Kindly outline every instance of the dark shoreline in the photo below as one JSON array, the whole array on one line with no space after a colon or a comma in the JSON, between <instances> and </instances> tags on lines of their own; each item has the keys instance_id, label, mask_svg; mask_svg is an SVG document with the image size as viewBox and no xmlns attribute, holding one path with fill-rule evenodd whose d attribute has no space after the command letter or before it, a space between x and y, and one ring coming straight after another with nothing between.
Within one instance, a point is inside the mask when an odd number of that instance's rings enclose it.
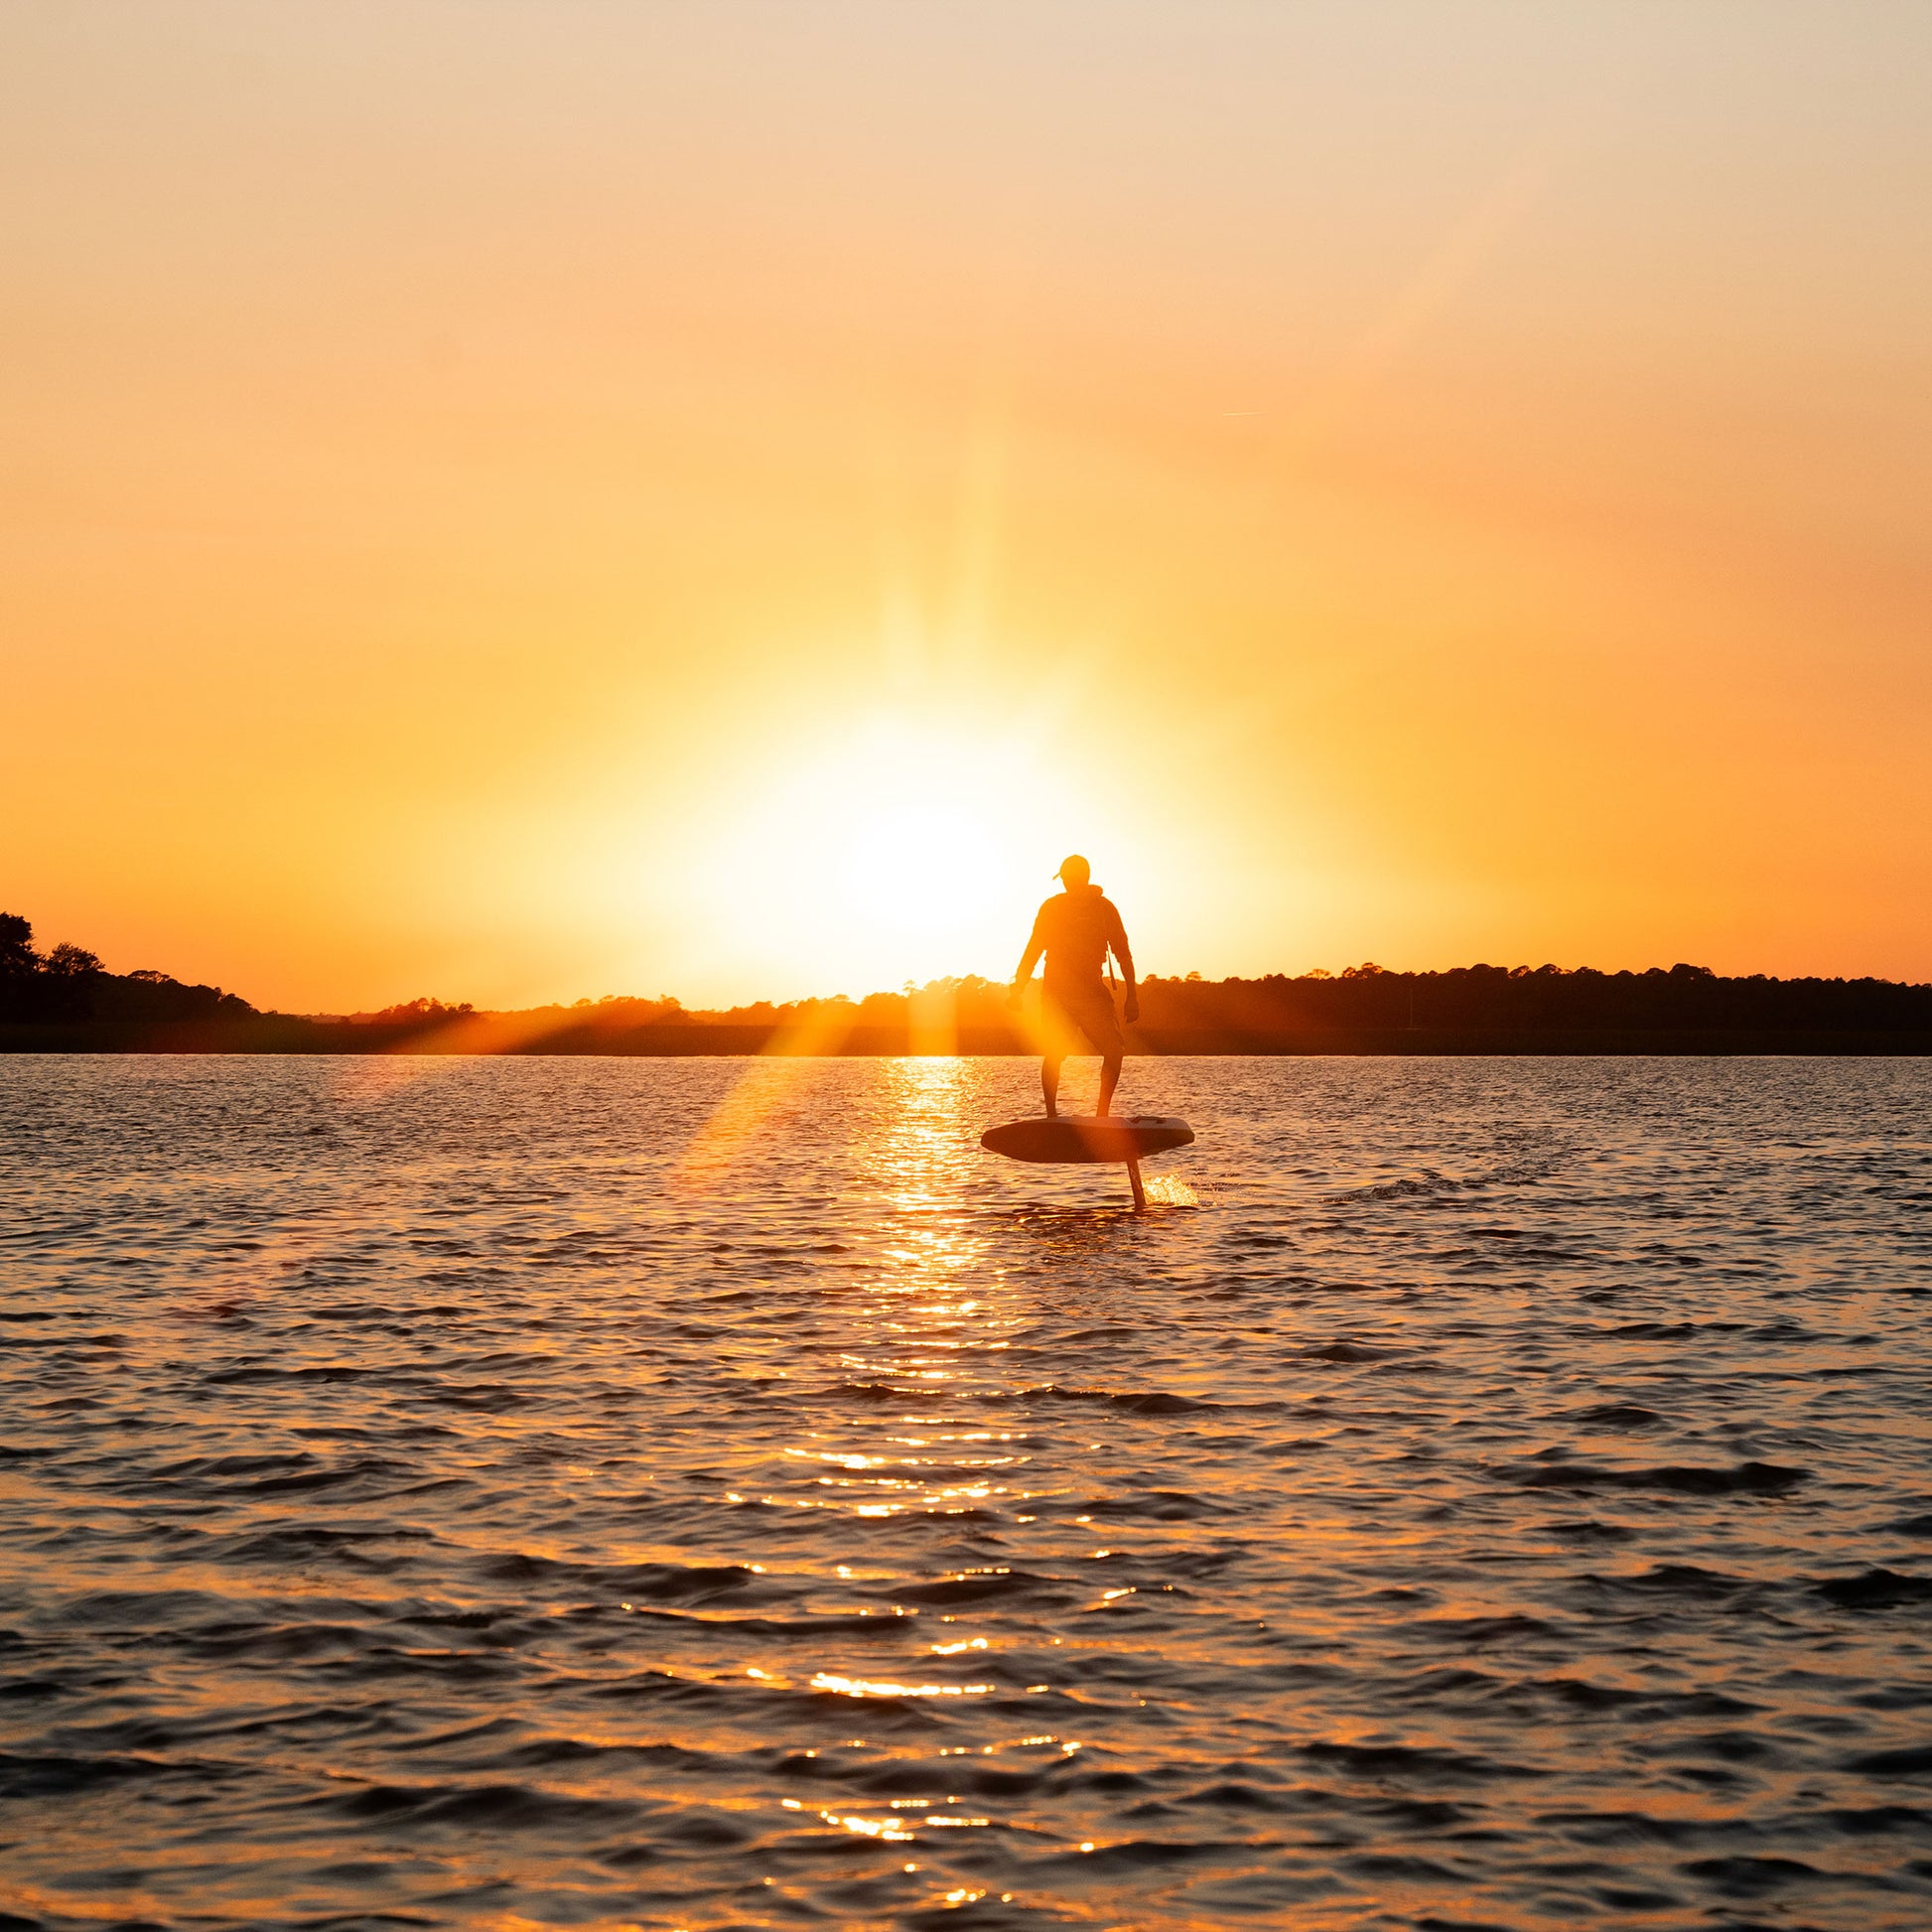
<instances>
[{"instance_id":1,"label":"dark shoreline","mask_svg":"<svg viewBox=\"0 0 1932 1932\"><path fill-rule=\"evenodd\" d=\"M968 1028L947 1039L898 1026L858 1027L830 1036L771 1026L656 1025L632 1028L569 1027L537 1034L484 1019L430 1029L253 1015L246 1019L138 1025L108 1022L0 1026L0 1054L260 1054L567 1055L677 1057L756 1055L802 1056L1024 1055L1032 1050L1021 1035L1006 1029ZM1278 1029L1135 1029L1128 1044L1133 1055L1398 1056L1923 1056L1932 1052L1932 1031L1853 1029L1419 1028Z\"/></svg>"}]
</instances>

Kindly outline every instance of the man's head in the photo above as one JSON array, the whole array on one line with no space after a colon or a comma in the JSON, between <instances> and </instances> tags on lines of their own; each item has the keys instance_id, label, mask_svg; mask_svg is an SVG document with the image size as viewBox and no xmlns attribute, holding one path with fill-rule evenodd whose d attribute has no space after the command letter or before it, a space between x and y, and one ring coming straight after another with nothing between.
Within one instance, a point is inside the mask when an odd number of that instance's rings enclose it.
<instances>
[{"instance_id":1,"label":"man's head","mask_svg":"<svg viewBox=\"0 0 1932 1932\"><path fill-rule=\"evenodd\" d=\"M1091 869L1087 860L1079 855L1072 855L1065 858L1057 870L1057 875L1067 890L1075 890L1090 883Z\"/></svg>"}]
</instances>

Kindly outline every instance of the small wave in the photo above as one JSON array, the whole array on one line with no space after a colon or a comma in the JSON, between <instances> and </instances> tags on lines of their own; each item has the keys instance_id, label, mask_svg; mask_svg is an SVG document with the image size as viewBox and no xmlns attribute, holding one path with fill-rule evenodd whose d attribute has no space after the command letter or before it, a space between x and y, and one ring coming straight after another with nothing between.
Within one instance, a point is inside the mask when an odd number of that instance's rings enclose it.
<instances>
[{"instance_id":1,"label":"small wave","mask_svg":"<svg viewBox=\"0 0 1932 1932\"><path fill-rule=\"evenodd\" d=\"M345 1364L332 1364L292 1368L279 1368L263 1366L244 1366L209 1372L202 1378L206 1385L216 1387L282 1383L308 1384L352 1382L368 1376L384 1374L382 1369Z\"/></svg>"},{"instance_id":2,"label":"small wave","mask_svg":"<svg viewBox=\"0 0 1932 1932\"><path fill-rule=\"evenodd\" d=\"M1932 1743L1867 1752L1847 1759L1847 1768L1863 1774L1888 1777L1932 1774Z\"/></svg>"},{"instance_id":3,"label":"small wave","mask_svg":"<svg viewBox=\"0 0 1932 1932\"><path fill-rule=\"evenodd\" d=\"M902 1385L886 1382L847 1382L832 1383L826 1394L867 1404L904 1403L910 1401L930 1406L936 1393L929 1385L910 1382ZM816 1392L793 1385L766 1382L759 1387L772 1391L766 1400L811 1399ZM947 1400L1006 1400L1004 1393L963 1396L957 1391L948 1391Z\"/></svg>"},{"instance_id":4,"label":"small wave","mask_svg":"<svg viewBox=\"0 0 1932 1932\"><path fill-rule=\"evenodd\" d=\"M1219 1402L1201 1398L1191 1398L1168 1391L1119 1391L1048 1383L1025 1387L1013 1392L1018 1399L1104 1404L1125 1413L1161 1416L1197 1413L1280 1409L1280 1402ZM1000 1396L992 1399L1004 1401L1011 1398Z\"/></svg>"},{"instance_id":5,"label":"small wave","mask_svg":"<svg viewBox=\"0 0 1932 1932\"><path fill-rule=\"evenodd\" d=\"M1571 1418L1576 1424L1593 1428L1621 1431L1648 1429L1663 1420L1657 1411L1639 1405L1611 1403L1596 1405L1574 1413Z\"/></svg>"},{"instance_id":6,"label":"small wave","mask_svg":"<svg viewBox=\"0 0 1932 1932\"><path fill-rule=\"evenodd\" d=\"M1399 1351L1387 1348L1379 1348L1338 1338L1333 1341L1302 1351L1297 1359L1337 1364L1357 1364L1385 1360Z\"/></svg>"},{"instance_id":7,"label":"small wave","mask_svg":"<svg viewBox=\"0 0 1932 1932\"><path fill-rule=\"evenodd\" d=\"M302 1454L293 1456L191 1458L156 1471L156 1481L178 1484L206 1495L262 1497L320 1491L367 1479L404 1473L402 1465L380 1456L362 1456L344 1463L330 1463L317 1456Z\"/></svg>"},{"instance_id":8,"label":"small wave","mask_svg":"<svg viewBox=\"0 0 1932 1932\"><path fill-rule=\"evenodd\" d=\"M1589 1714L1622 1713L1655 1721L1702 1720L1744 1717L1763 1710L1764 1706L1713 1691L1673 1693L1649 1689L1637 1690L1568 1678L1542 1680L1534 1688L1566 1707Z\"/></svg>"},{"instance_id":9,"label":"small wave","mask_svg":"<svg viewBox=\"0 0 1932 1932\"><path fill-rule=\"evenodd\" d=\"M1151 1489L1127 1494L1090 1498L1083 1505L1083 1510L1097 1520L1114 1521L1150 1520L1167 1522L1189 1521L1232 1513L1231 1507L1184 1491Z\"/></svg>"},{"instance_id":10,"label":"small wave","mask_svg":"<svg viewBox=\"0 0 1932 1932\"><path fill-rule=\"evenodd\" d=\"M1557 1172L1560 1164L1552 1160L1504 1166L1476 1175L1449 1176L1429 1170L1417 1176L1345 1190L1324 1197L1332 1204L1425 1197L1447 1192L1473 1191L1490 1187L1521 1184L1546 1178Z\"/></svg>"},{"instance_id":11,"label":"small wave","mask_svg":"<svg viewBox=\"0 0 1932 1932\"><path fill-rule=\"evenodd\" d=\"M196 1769L178 1758L162 1759L134 1756L0 1752L0 1797L30 1799L74 1797L107 1785L196 1775Z\"/></svg>"},{"instance_id":12,"label":"small wave","mask_svg":"<svg viewBox=\"0 0 1932 1932\"><path fill-rule=\"evenodd\" d=\"M1000 1601L1025 1596L1037 1597L1041 1602L1063 1600L1068 1592L1067 1580L1000 1568L975 1572L969 1571L927 1583L894 1587L893 1594L898 1600L930 1606L952 1606Z\"/></svg>"},{"instance_id":13,"label":"small wave","mask_svg":"<svg viewBox=\"0 0 1932 1932\"><path fill-rule=\"evenodd\" d=\"M480 1558L471 1568L480 1580L512 1585L568 1585L596 1590L600 1595L658 1601L701 1600L744 1589L759 1583L759 1572L741 1564L683 1566L671 1564L620 1565L605 1566L557 1561L520 1553Z\"/></svg>"},{"instance_id":14,"label":"small wave","mask_svg":"<svg viewBox=\"0 0 1932 1932\"><path fill-rule=\"evenodd\" d=\"M1829 1579L1816 1585L1813 1592L1841 1608L1862 1609L1882 1609L1932 1600L1932 1579L1898 1574L1883 1568L1874 1568L1853 1577Z\"/></svg>"},{"instance_id":15,"label":"small wave","mask_svg":"<svg viewBox=\"0 0 1932 1932\"><path fill-rule=\"evenodd\" d=\"M1732 1857L1693 1861L1681 1867L1690 1874L1705 1879L1723 1895L1735 1898L1755 1898L1801 1883L1816 1880L1822 1875L1817 1868L1801 1861L1778 1857Z\"/></svg>"},{"instance_id":16,"label":"small wave","mask_svg":"<svg viewBox=\"0 0 1932 1932\"><path fill-rule=\"evenodd\" d=\"M1361 1745L1342 1742L1315 1741L1301 1746L1302 1755L1317 1761L1330 1763L1363 1777L1423 1777L1435 1782L1471 1782L1484 1780L1532 1778L1546 1775L1540 1768L1437 1747L1394 1745Z\"/></svg>"},{"instance_id":17,"label":"small wave","mask_svg":"<svg viewBox=\"0 0 1932 1932\"><path fill-rule=\"evenodd\" d=\"M36 1348L59 1349L72 1347L86 1347L118 1349L125 1345L125 1337L118 1333L37 1335L0 1333L0 1349L23 1350Z\"/></svg>"},{"instance_id":18,"label":"small wave","mask_svg":"<svg viewBox=\"0 0 1932 1932\"><path fill-rule=\"evenodd\" d=\"M1487 1645L1503 1645L1552 1635L1556 1627L1546 1619L1522 1614L1506 1614L1494 1616L1427 1618L1408 1627L1419 1635L1441 1642L1474 1648Z\"/></svg>"},{"instance_id":19,"label":"small wave","mask_svg":"<svg viewBox=\"0 0 1932 1932\"><path fill-rule=\"evenodd\" d=\"M1761 1587L1754 1580L1732 1576L1688 1564L1662 1564L1640 1573L1609 1577L1590 1577L1585 1581L1599 1587L1657 1597L1669 1597L1685 1603L1728 1603L1747 1592Z\"/></svg>"},{"instance_id":20,"label":"small wave","mask_svg":"<svg viewBox=\"0 0 1932 1932\"><path fill-rule=\"evenodd\" d=\"M558 1795L525 1785L439 1786L376 1785L322 1801L320 1806L345 1819L392 1828L437 1825L546 1832L565 1832L587 1828L601 1831L632 1823L641 1815L639 1806L629 1801Z\"/></svg>"},{"instance_id":21,"label":"small wave","mask_svg":"<svg viewBox=\"0 0 1932 1932\"><path fill-rule=\"evenodd\" d=\"M356 1527L339 1530L296 1524L213 1541L207 1555L214 1561L268 1567L336 1565L352 1572L389 1573L414 1563L422 1553L417 1547L436 1541L428 1531L403 1528Z\"/></svg>"},{"instance_id":22,"label":"small wave","mask_svg":"<svg viewBox=\"0 0 1932 1932\"><path fill-rule=\"evenodd\" d=\"M1615 1468L1565 1459L1548 1463L1516 1465L1501 1472L1506 1480L1525 1488L1564 1490L1616 1489L1696 1496L1783 1496L1812 1477L1809 1469L1752 1460L1726 1467L1672 1464L1632 1468Z\"/></svg>"},{"instance_id":23,"label":"small wave","mask_svg":"<svg viewBox=\"0 0 1932 1932\"><path fill-rule=\"evenodd\" d=\"M1084 1780L1078 1761L1055 1751L1052 1756L1021 1767L1011 1767L983 1759L945 1760L933 1767L862 1763L817 1770L822 1760L804 1760L812 1769L798 1774L829 1778L874 1797L906 1798L925 1792L924 1802L938 1804L959 1797L987 1800L1036 1799L1058 1787L1076 1785Z\"/></svg>"},{"instance_id":24,"label":"small wave","mask_svg":"<svg viewBox=\"0 0 1932 1932\"><path fill-rule=\"evenodd\" d=\"M871 1611L810 1612L790 1617L723 1612L712 1614L662 1608L646 1608L627 1602L623 1607L630 1615L711 1637L728 1636L737 1639L754 1636L821 1641L832 1635L886 1643L902 1641L903 1632L896 1628L896 1617Z\"/></svg>"},{"instance_id":25,"label":"small wave","mask_svg":"<svg viewBox=\"0 0 1932 1932\"><path fill-rule=\"evenodd\" d=\"M1111 1872L1136 1873L1194 1861L1226 1857L1230 1851L1246 1848L1220 1840L1188 1840L1130 1838L1093 1846L1092 1851L1070 1849L1060 1856L1078 1858L1081 1872Z\"/></svg>"}]
</instances>

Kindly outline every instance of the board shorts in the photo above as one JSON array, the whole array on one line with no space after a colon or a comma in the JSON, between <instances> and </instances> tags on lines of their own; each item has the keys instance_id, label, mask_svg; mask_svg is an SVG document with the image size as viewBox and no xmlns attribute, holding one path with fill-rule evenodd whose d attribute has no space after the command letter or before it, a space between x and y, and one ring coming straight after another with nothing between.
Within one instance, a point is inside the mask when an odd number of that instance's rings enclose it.
<instances>
[{"instance_id":1,"label":"board shorts","mask_svg":"<svg viewBox=\"0 0 1932 1932\"><path fill-rule=\"evenodd\" d=\"M1078 1052L1080 1035L1104 1056L1125 1054L1125 1045L1110 989L1097 982L1090 986L1046 986L1043 990L1042 1012L1051 1053Z\"/></svg>"}]
</instances>

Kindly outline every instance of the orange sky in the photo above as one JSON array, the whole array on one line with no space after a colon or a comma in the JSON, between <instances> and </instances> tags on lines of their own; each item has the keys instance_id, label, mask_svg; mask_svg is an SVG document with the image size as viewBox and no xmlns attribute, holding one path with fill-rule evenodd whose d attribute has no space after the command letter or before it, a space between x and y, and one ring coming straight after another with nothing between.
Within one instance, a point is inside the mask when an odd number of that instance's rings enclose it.
<instances>
[{"instance_id":1,"label":"orange sky","mask_svg":"<svg viewBox=\"0 0 1932 1932\"><path fill-rule=\"evenodd\" d=\"M668 989L691 1003L870 988L947 971L1008 972L1056 860L1086 850L1154 972L1529 961L1932 977L1932 815L1925 802L1932 664L1932 11L1919 6L978 4L165 4L89 8L29 0L0 12L0 904L125 968L152 964L295 1010L363 1008L426 992L491 1004Z\"/></svg>"}]
</instances>

